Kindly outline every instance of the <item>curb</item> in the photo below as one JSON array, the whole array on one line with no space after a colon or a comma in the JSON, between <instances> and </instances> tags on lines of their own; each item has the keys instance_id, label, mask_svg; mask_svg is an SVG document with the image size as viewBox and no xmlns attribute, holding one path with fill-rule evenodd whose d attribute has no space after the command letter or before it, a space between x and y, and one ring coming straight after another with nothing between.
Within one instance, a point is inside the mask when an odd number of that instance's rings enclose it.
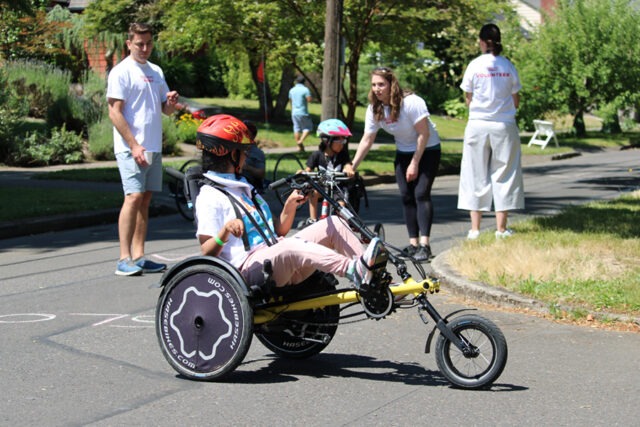
<instances>
[{"instance_id":1,"label":"curb","mask_svg":"<svg viewBox=\"0 0 640 427\"><path fill-rule=\"evenodd\" d=\"M431 266L434 271L448 286L453 292L471 297L475 300L488 303L496 304L504 307L517 308L521 308L525 307L543 313L549 313L549 309L541 302L534 299L525 297L502 288L498 288L490 286L482 282L473 281L459 275L452 269L447 260L450 249L437 255L431 262Z\"/></svg>"},{"instance_id":2,"label":"curb","mask_svg":"<svg viewBox=\"0 0 640 427\"><path fill-rule=\"evenodd\" d=\"M473 281L461 276L451 268L447 260L451 249L449 249L437 255L431 262L431 266L436 276L450 288L454 293L468 297L481 302L493 304L502 307L511 308L528 309L535 312L543 314L550 314L549 304L509 291L503 288L494 287L482 282ZM597 319L613 319L625 322L631 322L640 325L640 318L620 314L601 311L595 312L591 311L588 313ZM556 306L560 310L571 311L575 307L567 306Z\"/></svg>"}]
</instances>

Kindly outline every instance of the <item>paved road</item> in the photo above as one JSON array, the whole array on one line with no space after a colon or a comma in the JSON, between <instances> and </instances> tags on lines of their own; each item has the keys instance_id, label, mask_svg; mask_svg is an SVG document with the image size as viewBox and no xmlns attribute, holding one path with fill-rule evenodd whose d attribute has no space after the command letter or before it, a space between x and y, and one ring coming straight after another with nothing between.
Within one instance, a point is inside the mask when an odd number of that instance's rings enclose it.
<instances>
[{"instance_id":1,"label":"paved road","mask_svg":"<svg viewBox=\"0 0 640 427\"><path fill-rule=\"evenodd\" d=\"M0 400L0 424L13 426L52 425L311 425L488 425L637 425L640 412L637 402L640 380L640 335L557 324L533 316L481 309L481 314L497 322L509 343L509 360L505 371L491 390L470 392L451 389L439 373L433 355L423 353L429 327L422 324L414 310L402 311L381 322L367 321L341 326L332 344L318 357L293 363L277 359L255 339L243 364L223 383L198 383L179 378L162 357L153 330L154 309L159 290L151 287L159 278L158 274L126 279L113 275L118 247L115 225L111 224L0 241L0 377L3 385ZM639 185L638 151L626 151L584 156L525 168L528 214L551 212L563 205L599 198L609 198ZM438 178L433 195L437 206L432 248L440 253L464 238L468 225L466 215L456 210L457 177ZM197 252L192 227L176 215L152 218L148 252L157 258L174 261ZM383 220L390 242L403 245L405 235L395 185L380 185L371 190L371 207L363 213L368 221ZM445 290L431 300L445 314L461 307L461 298Z\"/></svg>"}]
</instances>

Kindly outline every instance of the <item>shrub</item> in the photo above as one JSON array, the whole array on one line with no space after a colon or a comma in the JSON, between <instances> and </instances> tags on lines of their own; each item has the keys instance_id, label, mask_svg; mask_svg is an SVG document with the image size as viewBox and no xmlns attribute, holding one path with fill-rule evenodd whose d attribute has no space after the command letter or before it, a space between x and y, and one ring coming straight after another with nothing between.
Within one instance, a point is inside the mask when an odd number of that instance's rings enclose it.
<instances>
[{"instance_id":1,"label":"shrub","mask_svg":"<svg viewBox=\"0 0 640 427\"><path fill-rule=\"evenodd\" d=\"M108 117L103 117L103 119L89 126L88 133L88 148L94 160L115 160L115 157L113 147L113 125Z\"/></svg>"},{"instance_id":2,"label":"shrub","mask_svg":"<svg viewBox=\"0 0 640 427\"><path fill-rule=\"evenodd\" d=\"M19 132L22 117L26 116L27 110L27 105L24 100L16 96L14 92L10 90L4 70L0 69L0 162L5 162L9 161L9 157L14 149L15 139Z\"/></svg>"},{"instance_id":3,"label":"shrub","mask_svg":"<svg viewBox=\"0 0 640 427\"><path fill-rule=\"evenodd\" d=\"M29 102L29 116L36 118L46 118L48 112L55 102L67 97L71 80L71 76L69 72L63 71L43 62L33 61L13 61L6 64L5 68L7 72L9 81L18 95L26 97Z\"/></svg>"},{"instance_id":4,"label":"shrub","mask_svg":"<svg viewBox=\"0 0 640 427\"><path fill-rule=\"evenodd\" d=\"M50 129L64 125L67 129L82 133L87 131L88 126L99 121L106 109L105 88L104 79L92 72L87 72L80 83L71 85L71 72L58 69L48 64L34 61L16 61L7 63L6 67L9 81L17 94L25 98L29 105L29 116L36 118L45 118Z\"/></svg>"},{"instance_id":5,"label":"shrub","mask_svg":"<svg viewBox=\"0 0 640 427\"><path fill-rule=\"evenodd\" d=\"M190 113L181 114L175 124L176 128L177 141L188 144L195 145L196 141L197 134L197 130L199 126L202 122L202 120L194 118Z\"/></svg>"},{"instance_id":6,"label":"shrub","mask_svg":"<svg viewBox=\"0 0 640 427\"><path fill-rule=\"evenodd\" d=\"M178 145L177 129L174 120L170 116L162 115L163 138L163 142L162 153L166 155L179 155L181 151Z\"/></svg>"},{"instance_id":7,"label":"shrub","mask_svg":"<svg viewBox=\"0 0 640 427\"><path fill-rule=\"evenodd\" d=\"M84 76L81 83L74 86L74 90L71 94L72 99L71 108L74 116L80 119L86 132L91 125L98 122L104 117L108 107L106 97L106 88L105 79L96 73L89 70Z\"/></svg>"},{"instance_id":8,"label":"shrub","mask_svg":"<svg viewBox=\"0 0 640 427\"><path fill-rule=\"evenodd\" d=\"M73 131L67 131L66 127L64 124L61 128L53 128L50 138L37 132L30 133L22 140L20 144L16 144L15 150L12 154L13 158L13 163L23 166L40 166L58 164L64 164L79 163L83 161L84 157L82 150L83 144L82 138Z\"/></svg>"},{"instance_id":9,"label":"shrub","mask_svg":"<svg viewBox=\"0 0 640 427\"><path fill-rule=\"evenodd\" d=\"M115 158L113 147L113 126L109 118L105 117L100 121L90 126L88 133L88 147L92 157L96 160L114 160ZM163 115L162 119L163 131L163 147L162 152L166 155L177 155L181 153L178 145L177 130L173 120L171 117Z\"/></svg>"},{"instance_id":10,"label":"shrub","mask_svg":"<svg viewBox=\"0 0 640 427\"><path fill-rule=\"evenodd\" d=\"M468 118L468 109L465 102L461 101L459 97L454 99L451 99L444 102L443 107L447 115L456 118L464 119Z\"/></svg>"}]
</instances>

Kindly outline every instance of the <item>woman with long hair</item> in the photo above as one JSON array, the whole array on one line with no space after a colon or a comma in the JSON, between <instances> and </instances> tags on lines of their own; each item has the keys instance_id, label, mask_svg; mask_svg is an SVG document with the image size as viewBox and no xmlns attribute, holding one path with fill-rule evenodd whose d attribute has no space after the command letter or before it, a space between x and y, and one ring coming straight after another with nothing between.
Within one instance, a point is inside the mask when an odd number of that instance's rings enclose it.
<instances>
[{"instance_id":1,"label":"woman with long hair","mask_svg":"<svg viewBox=\"0 0 640 427\"><path fill-rule=\"evenodd\" d=\"M404 249L404 253L419 261L429 261L433 256L429 240L433 219L433 205L431 199L431 191L438 169L441 157L440 138L433 124L425 100L410 91L403 91L396 76L390 68L380 67L373 70L371 77L371 88L368 96L369 104L366 114L364 133L352 163L355 171L367 154L375 140L378 130L383 129L394 137L396 152L394 164L396 179L401 195L405 222L409 237L409 245Z\"/></svg>"}]
</instances>

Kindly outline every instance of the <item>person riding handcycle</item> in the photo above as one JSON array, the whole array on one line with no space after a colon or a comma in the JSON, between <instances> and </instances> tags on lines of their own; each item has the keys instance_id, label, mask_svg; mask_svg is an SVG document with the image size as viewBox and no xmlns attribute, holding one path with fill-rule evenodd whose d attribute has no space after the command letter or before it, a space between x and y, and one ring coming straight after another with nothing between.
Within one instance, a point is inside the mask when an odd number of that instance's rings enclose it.
<instances>
[{"instance_id":1,"label":"person riding handcycle","mask_svg":"<svg viewBox=\"0 0 640 427\"><path fill-rule=\"evenodd\" d=\"M264 264L268 259L273 267L272 280L277 288L300 283L317 271L348 278L360 292L369 285L378 272L384 270L388 256L387 250L378 238L372 239L366 250L348 226L337 217L329 217L319 221L290 237L284 237L290 230L293 223L297 206L307 201L308 196L295 189L287 199L279 216L275 218L266 202L241 174L246 157L246 152L255 142L245 124L233 116L221 114L210 117L199 126L197 134L197 145L202 151L202 166L205 179L209 185L203 185L195 201L195 213L197 224L197 234L202 254L219 257L236 267L248 283L256 283L264 280Z\"/></svg>"}]
</instances>

